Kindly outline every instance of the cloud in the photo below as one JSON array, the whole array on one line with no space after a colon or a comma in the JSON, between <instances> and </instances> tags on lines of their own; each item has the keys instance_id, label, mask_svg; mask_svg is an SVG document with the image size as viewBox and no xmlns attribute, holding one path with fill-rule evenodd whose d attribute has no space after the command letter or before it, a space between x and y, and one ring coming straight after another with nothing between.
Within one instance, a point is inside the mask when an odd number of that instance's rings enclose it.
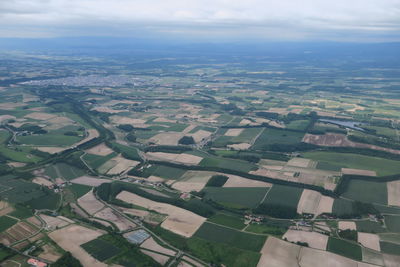
<instances>
[{"instance_id":1,"label":"cloud","mask_svg":"<svg viewBox=\"0 0 400 267\"><path fill-rule=\"evenodd\" d=\"M125 36L140 33L146 35L171 35L179 37L198 38L243 38L289 40L314 39L333 39L339 37L345 40L357 40L357 38L382 39L399 40L400 32L400 0L337 0L333 1L319 0L186 0L52 0L2 0L0 4L0 36L12 35L21 37L27 34L40 36L115 35Z\"/></svg>"}]
</instances>

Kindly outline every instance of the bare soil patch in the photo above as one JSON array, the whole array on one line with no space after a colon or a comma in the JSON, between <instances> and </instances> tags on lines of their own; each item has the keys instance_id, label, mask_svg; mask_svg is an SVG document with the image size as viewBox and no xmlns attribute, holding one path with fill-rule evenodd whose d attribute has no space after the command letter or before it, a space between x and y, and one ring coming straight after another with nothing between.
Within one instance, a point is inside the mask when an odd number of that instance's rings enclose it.
<instances>
[{"instance_id":1,"label":"bare soil patch","mask_svg":"<svg viewBox=\"0 0 400 267\"><path fill-rule=\"evenodd\" d=\"M37 120L48 120L53 118L57 116L57 115L47 113L39 112L35 112L28 114L23 117Z\"/></svg>"},{"instance_id":2,"label":"bare soil patch","mask_svg":"<svg viewBox=\"0 0 400 267\"><path fill-rule=\"evenodd\" d=\"M345 147L350 147L363 148L382 151L388 152L394 154L400 154L400 150L391 149L369 144L355 142L348 140L345 135L339 134L328 133L324 135L320 135L306 134L303 138L303 142L321 146Z\"/></svg>"},{"instance_id":3,"label":"bare soil patch","mask_svg":"<svg viewBox=\"0 0 400 267\"><path fill-rule=\"evenodd\" d=\"M231 148L237 150L246 150L250 148L251 146L251 144L247 143L239 143L237 144L230 144L226 146L229 148Z\"/></svg>"},{"instance_id":4,"label":"bare soil patch","mask_svg":"<svg viewBox=\"0 0 400 267\"><path fill-rule=\"evenodd\" d=\"M274 237L270 236L266 241L263 247L260 252L262 254L258 263L257 267L289 267L298 266L297 257L300 251L300 247L296 245L279 239Z\"/></svg>"},{"instance_id":5,"label":"bare soil patch","mask_svg":"<svg viewBox=\"0 0 400 267\"><path fill-rule=\"evenodd\" d=\"M183 133L175 132L163 132L156 135L149 139L148 138L148 142L151 142L160 145L169 145L173 146L177 145L179 140L183 137L184 134Z\"/></svg>"},{"instance_id":6,"label":"bare soil patch","mask_svg":"<svg viewBox=\"0 0 400 267\"><path fill-rule=\"evenodd\" d=\"M41 258L47 260L51 262L56 262L62 255L59 253L57 251L54 247L48 244L45 245L41 247L44 251L38 255Z\"/></svg>"},{"instance_id":7,"label":"bare soil patch","mask_svg":"<svg viewBox=\"0 0 400 267\"><path fill-rule=\"evenodd\" d=\"M203 223L207 219L187 210L168 204L156 202L139 196L135 194L125 191L123 191L117 195L117 199L149 209L163 214L167 214L168 218L160 226L175 233L181 235L185 237L191 237Z\"/></svg>"},{"instance_id":8,"label":"bare soil patch","mask_svg":"<svg viewBox=\"0 0 400 267\"><path fill-rule=\"evenodd\" d=\"M388 205L399 206L400 208L400 180L395 181L389 182L387 183L388 197Z\"/></svg>"},{"instance_id":9,"label":"bare soil patch","mask_svg":"<svg viewBox=\"0 0 400 267\"><path fill-rule=\"evenodd\" d=\"M107 174L110 175L115 175L123 173L128 170L140 164L140 162L123 158L123 157L119 155L110 160L116 162L116 165L110 169L108 170Z\"/></svg>"},{"instance_id":10,"label":"bare soil patch","mask_svg":"<svg viewBox=\"0 0 400 267\"><path fill-rule=\"evenodd\" d=\"M151 237L147 239L139 246L142 248L144 248L158 252L168 255L173 256L177 253L176 252L170 249L165 248L160 245Z\"/></svg>"},{"instance_id":11,"label":"bare soil patch","mask_svg":"<svg viewBox=\"0 0 400 267\"><path fill-rule=\"evenodd\" d=\"M225 136L236 136L240 135L243 130L243 128L231 128L233 129L229 129L225 134Z\"/></svg>"},{"instance_id":12,"label":"bare soil patch","mask_svg":"<svg viewBox=\"0 0 400 267\"><path fill-rule=\"evenodd\" d=\"M101 156L106 156L112 153L113 151L112 149L107 146L104 143L100 144L87 150L84 151L90 154L93 154Z\"/></svg>"},{"instance_id":13,"label":"bare soil patch","mask_svg":"<svg viewBox=\"0 0 400 267\"><path fill-rule=\"evenodd\" d=\"M375 234L369 233L358 232L358 242L362 244L364 246L371 249L378 251L380 251L380 241L379 236Z\"/></svg>"},{"instance_id":14,"label":"bare soil patch","mask_svg":"<svg viewBox=\"0 0 400 267\"><path fill-rule=\"evenodd\" d=\"M83 266L92 266L107 267L107 265L103 263L96 260L90 255L82 248L79 246L94 239L104 234L104 232L99 230L93 230L82 226L76 225L71 225L69 226L55 231L49 234L49 237L59 245L60 247L69 252L82 263Z\"/></svg>"},{"instance_id":15,"label":"bare soil patch","mask_svg":"<svg viewBox=\"0 0 400 267\"><path fill-rule=\"evenodd\" d=\"M266 182L254 180L249 179L234 175L228 174L221 174L229 177L229 178L223 186L224 187L272 187L272 184Z\"/></svg>"},{"instance_id":16,"label":"bare soil patch","mask_svg":"<svg viewBox=\"0 0 400 267\"><path fill-rule=\"evenodd\" d=\"M120 231L123 231L130 230L136 227L136 225L112 210L112 209L108 207L98 212L94 215L95 217L109 221L113 223L117 226Z\"/></svg>"},{"instance_id":17,"label":"bare soil patch","mask_svg":"<svg viewBox=\"0 0 400 267\"><path fill-rule=\"evenodd\" d=\"M283 238L286 238L288 241L293 242L304 242L308 243L309 247L324 250L326 249L329 236L325 235L315 232L302 231L289 229L284 235Z\"/></svg>"},{"instance_id":18,"label":"bare soil patch","mask_svg":"<svg viewBox=\"0 0 400 267\"><path fill-rule=\"evenodd\" d=\"M184 153L180 154L169 153L161 152L147 152L146 155L148 157L155 160L163 160L175 162L184 164L197 165L204 158L197 156L193 155Z\"/></svg>"},{"instance_id":19,"label":"bare soil patch","mask_svg":"<svg viewBox=\"0 0 400 267\"><path fill-rule=\"evenodd\" d=\"M340 230L344 230L348 229L352 230L356 230L356 223L353 221L339 221L338 226Z\"/></svg>"},{"instance_id":20,"label":"bare soil patch","mask_svg":"<svg viewBox=\"0 0 400 267\"><path fill-rule=\"evenodd\" d=\"M96 187L102 184L103 183L110 183L111 181L112 180L97 178L86 176L83 176L76 178L70 181L73 183L85 185L92 186Z\"/></svg>"},{"instance_id":21,"label":"bare soil patch","mask_svg":"<svg viewBox=\"0 0 400 267\"><path fill-rule=\"evenodd\" d=\"M209 137L213 133L203 130L199 130L189 136L192 136L193 137L196 143L198 143L202 141L204 139Z\"/></svg>"},{"instance_id":22,"label":"bare soil patch","mask_svg":"<svg viewBox=\"0 0 400 267\"><path fill-rule=\"evenodd\" d=\"M342 174L349 175L354 175L371 176L377 176L376 172L374 171L358 169L346 168L342 168L341 170Z\"/></svg>"},{"instance_id":23,"label":"bare soil patch","mask_svg":"<svg viewBox=\"0 0 400 267\"><path fill-rule=\"evenodd\" d=\"M48 216L49 215L40 214L42 215L38 215L46 222L47 227L50 229L62 228L62 227L66 226L71 223L58 217Z\"/></svg>"},{"instance_id":24,"label":"bare soil patch","mask_svg":"<svg viewBox=\"0 0 400 267\"><path fill-rule=\"evenodd\" d=\"M49 181L49 180L42 177L36 177L31 181L34 183L41 185L49 186L53 185L53 182Z\"/></svg>"},{"instance_id":25,"label":"bare soil patch","mask_svg":"<svg viewBox=\"0 0 400 267\"><path fill-rule=\"evenodd\" d=\"M78 199L78 203L80 207L81 207L87 212L92 215L94 214L103 208L104 208L104 206L101 202L96 199L93 193L93 191L91 191L89 192L80 198Z\"/></svg>"},{"instance_id":26,"label":"bare soil patch","mask_svg":"<svg viewBox=\"0 0 400 267\"><path fill-rule=\"evenodd\" d=\"M41 151L46 152L52 154L58 153L63 151L67 149L68 148L62 147L48 147L42 146L39 146L35 147L35 148Z\"/></svg>"}]
</instances>

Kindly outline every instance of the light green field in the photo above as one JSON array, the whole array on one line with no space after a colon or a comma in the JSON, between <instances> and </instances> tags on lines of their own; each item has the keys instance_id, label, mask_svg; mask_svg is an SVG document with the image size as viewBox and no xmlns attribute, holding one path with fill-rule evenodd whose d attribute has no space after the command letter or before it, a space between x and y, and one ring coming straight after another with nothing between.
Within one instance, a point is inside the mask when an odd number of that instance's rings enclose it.
<instances>
[{"instance_id":1,"label":"light green field","mask_svg":"<svg viewBox=\"0 0 400 267\"><path fill-rule=\"evenodd\" d=\"M306 158L312 159L316 161L323 162L332 163L335 165L339 165L344 168L366 169L367 170L376 171L377 175L380 176L391 175L400 173L400 161L393 160L376 157L348 153L326 152L307 152L302 154Z\"/></svg>"}]
</instances>

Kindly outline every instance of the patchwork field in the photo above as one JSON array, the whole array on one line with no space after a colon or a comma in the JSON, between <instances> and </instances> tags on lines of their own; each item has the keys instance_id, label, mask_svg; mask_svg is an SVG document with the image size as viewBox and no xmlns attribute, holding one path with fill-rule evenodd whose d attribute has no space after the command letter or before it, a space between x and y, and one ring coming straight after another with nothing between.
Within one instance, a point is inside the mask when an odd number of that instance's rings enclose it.
<instances>
[{"instance_id":1,"label":"patchwork field","mask_svg":"<svg viewBox=\"0 0 400 267\"><path fill-rule=\"evenodd\" d=\"M191 237L203 223L207 219L191 212L175 206L168 204L156 202L139 196L135 194L125 191L120 192L116 198L123 201L143 207L147 209L155 211L164 214L168 215L167 219L161 224L161 227L179 235L186 237Z\"/></svg>"}]
</instances>

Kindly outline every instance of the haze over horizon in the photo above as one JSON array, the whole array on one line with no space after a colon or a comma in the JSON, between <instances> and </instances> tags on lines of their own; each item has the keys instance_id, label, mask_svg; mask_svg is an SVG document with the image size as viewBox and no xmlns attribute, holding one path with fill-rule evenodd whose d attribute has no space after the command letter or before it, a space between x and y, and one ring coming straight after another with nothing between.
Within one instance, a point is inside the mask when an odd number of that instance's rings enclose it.
<instances>
[{"instance_id":1,"label":"haze over horizon","mask_svg":"<svg viewBox=\"0 0 400 267\"><path fill-rule=\"evenodd\" d=\"M244 40L263 41L328 41L351 42L400 42L400 0L374 0L338 1L306 0L299 3L290 0L276 1L251 0L247 1L209 0L168 1L120 0L115 1L95 0L11 0L0 2L0 38L43 38L89 36L101 36L137 38L161 38L172 40L178 39L196 41L240 41Z\"/></svg>"}]
</instances>

